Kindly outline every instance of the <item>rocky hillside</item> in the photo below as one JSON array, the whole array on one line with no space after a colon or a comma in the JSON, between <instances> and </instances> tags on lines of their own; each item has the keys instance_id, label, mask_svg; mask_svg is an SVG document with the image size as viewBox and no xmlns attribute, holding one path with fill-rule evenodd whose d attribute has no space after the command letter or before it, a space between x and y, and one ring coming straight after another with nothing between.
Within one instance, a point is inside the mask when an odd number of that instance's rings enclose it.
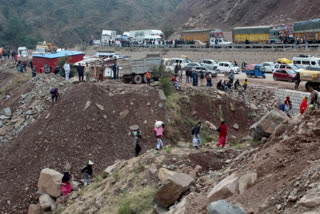
<instances>
[{"instance_id":1,"label":"rocky hillside","mask_svg":"<svg viewBox=\"0 0 320 214\"><path fill-rule=\"evenodd\" d=\"M183 0L172 14L167 19L165 23L172 23L180 29L207 28L220 28L224 30L230 30L236 26L243 26L286 23L290 24L298 20L304 20L318 17L320 12L317 0L303 1L305 0L266 0L262 1L242 0L230 0L226 1L218 0L199 0L195 1L191 0Z\"/></svg>"}]
</instances>

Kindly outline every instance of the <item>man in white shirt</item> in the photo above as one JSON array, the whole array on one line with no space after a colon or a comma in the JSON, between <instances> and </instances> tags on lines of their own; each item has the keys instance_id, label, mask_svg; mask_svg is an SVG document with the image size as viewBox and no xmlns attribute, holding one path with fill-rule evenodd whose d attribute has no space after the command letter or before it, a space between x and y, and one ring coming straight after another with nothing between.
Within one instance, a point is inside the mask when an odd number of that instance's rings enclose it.
<instances>
[{"instance_id":1,"label":"man in white shirt","mask_svg":"<svg viewBox=\"0 0 320 214\"><path fill-rule=\"evenodd\" d=\"M66 81L69 81L70 71L70 64L66 61L65 65L64 63L65 77Z\"/></svg>"}]
</instances>

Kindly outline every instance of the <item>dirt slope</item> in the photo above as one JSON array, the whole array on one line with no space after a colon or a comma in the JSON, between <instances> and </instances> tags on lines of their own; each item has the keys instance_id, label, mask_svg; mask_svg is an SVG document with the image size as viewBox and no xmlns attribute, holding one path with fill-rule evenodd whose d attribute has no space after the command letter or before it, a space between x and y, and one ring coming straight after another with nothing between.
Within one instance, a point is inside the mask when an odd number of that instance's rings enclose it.
<instances>
[{"instance_id":1,"label":"dirt slope","mask_svg":"<svg viewBox=\"0 0 320 214\"><path fill-rule=\"evenodd\" d=\"M319 137L320 111L307 114L301 121L300 119L284 123L279 126L267 142L256 151L245 157L242 161L233 164L233 168L238 170L238 172L255 171L258 173L258 183L240 195L235 195L229 199L235 203L240 203L248 210L253 210L257 213L276 213L278 205L280 213L302 213L309 210L300 206L297 208L294 200L290 201L287 197L291 194L299 200L310 187L313 182L317 183L319 178L318 173L312 174L313 168L318 165L320 151L319 147L320 143Z\"/></svg>"},{"instance_id":2,"label":"dirt slope","mask_svg":"<svg viewBox=\"0 0 320 214\"><path fill-rule=\"evenodd\" d=\"M116 159L125 159L131 157L133 153L127 145L132 144L132 140L127 136L127 127L111 109L115 108L111 101L109 96L100 88L94 85L82 85L74 88L54 106L49 110L49 114L43 113L38 121L28 127L19 135L15 141L2 147L0 160L2 164L0 187L1 194L0 198L1 204L0 212L6 211L10 213L25 213L27 204L34 200L34 194L37 190L37 180L40 170L47 167L61 170L67 161L71 163L77 176L80 169L88 160L94 161L98 167L94 171L100 171L110 164ZM88 100L92 103L84 110Z\"/></svg>"},{"instance_id":3,"label":"dirt slope","mask_svg":"<svg viewBox=\"0 0 320 214\"><path fill-rule=\"evenodd\" d=\"M176 9L169 18L168 16L166 23L174 23L176 27L183 25L183 29L202 28L221 28L224 30L230 30L236 26L244 26L268 24L276 24L281 23L290 24L298 20L304 20L318 17L320 11L317 0L311 0L307 1L303 0L266 0L262 1L242 0L230 0L226 1L218 0L199 0L195 1L191 0L183 0Z\"/></svg>"}]
</instances>

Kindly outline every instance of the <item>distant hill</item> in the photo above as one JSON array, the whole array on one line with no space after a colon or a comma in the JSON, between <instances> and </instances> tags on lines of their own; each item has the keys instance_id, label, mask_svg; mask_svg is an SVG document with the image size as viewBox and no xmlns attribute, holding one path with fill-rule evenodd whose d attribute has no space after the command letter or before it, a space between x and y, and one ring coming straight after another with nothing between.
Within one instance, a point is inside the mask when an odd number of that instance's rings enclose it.
<instances>
[{"instance_id":1,"label":"distant hill","mask_svg":"<svg viewBox=\"0 0 320 214\"><path fill-rule=\"evenodd\" d=\"M178 29L175 30L202 28L220 28L226 31L231 29L236 26L244 26L278 24L291 24L295 21L302 20L306 20L319 17L320 13L319 0L265 0L261 1L247 0L197 0L198 1L190 0L182 0L181 2L174 12L168 17L164 23L173 23Z\"/></svg>"},{"instance_id":2,"label":"distant hill","mask_svg":"<svg viewBox=\"0 0 320 214\"><path fill-rule=\"evenodd\" d=\"M0 5L0 45L15 46L23 45L23 43L32 43L43 38L49 42L53 42L59 46L69 46L80 43L81 41L90 39L92 34L96 39L100 38L101 29L113 29L120 32L130 30L150 28L157 28L161 26L166 17L174 11L181 0L90 0L11 0L9 1L3 1Z\"/></svg>"},{"instance_id":3,"label":"distant hill","mask_svg":"<svg viewBox=\"0 0 320 214\"><path fill-rule=\"evenodd\" d=\"M207 28L220 28L226 31L230 30L236 26L243 26L263 24L293 23L295 21L316 18L320 15L320 8L318 5L318 0L265 0L261 1L245 0L128 0L8 0L4 0L0 5L0 46L15 47L23 45L34 47L37 41L45 40L53 43L59 46L68 47L81 43L84 40L88 40L93 36L99 40L102 29L113 29L119 32L130 30L153 28L158 28L170 32L172 27L176 31L180 31L184 29Z\"/></svg>"}]
</instances>

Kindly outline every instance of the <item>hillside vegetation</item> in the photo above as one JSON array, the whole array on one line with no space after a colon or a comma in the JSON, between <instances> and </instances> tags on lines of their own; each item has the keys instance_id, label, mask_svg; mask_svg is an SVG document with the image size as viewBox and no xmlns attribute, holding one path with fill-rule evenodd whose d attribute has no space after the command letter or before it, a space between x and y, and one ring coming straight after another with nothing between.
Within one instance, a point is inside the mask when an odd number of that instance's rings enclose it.
<instances>
[{"instance_id":1,"label":"hillside vegetation","mask_svg":"<svg viewBox=\"0 0 320 214\"><path fill-rule=\"evenodd\" d=\"M154 0L89 0L91 1L83 0L12 0L3 2L0 6L0 45L15 47L21 45L25 45L34 46L36 41L43 38L49 42L52 42L60 46L71 46L75 44L79 44L82 40L88 40L93 36L99 40L102 29L113 29L121 32L129 30L133 30L159 27L167 16L173 12L178 4L182 0L164 0L160 1Z\"/></svg>"}]
</instances>

